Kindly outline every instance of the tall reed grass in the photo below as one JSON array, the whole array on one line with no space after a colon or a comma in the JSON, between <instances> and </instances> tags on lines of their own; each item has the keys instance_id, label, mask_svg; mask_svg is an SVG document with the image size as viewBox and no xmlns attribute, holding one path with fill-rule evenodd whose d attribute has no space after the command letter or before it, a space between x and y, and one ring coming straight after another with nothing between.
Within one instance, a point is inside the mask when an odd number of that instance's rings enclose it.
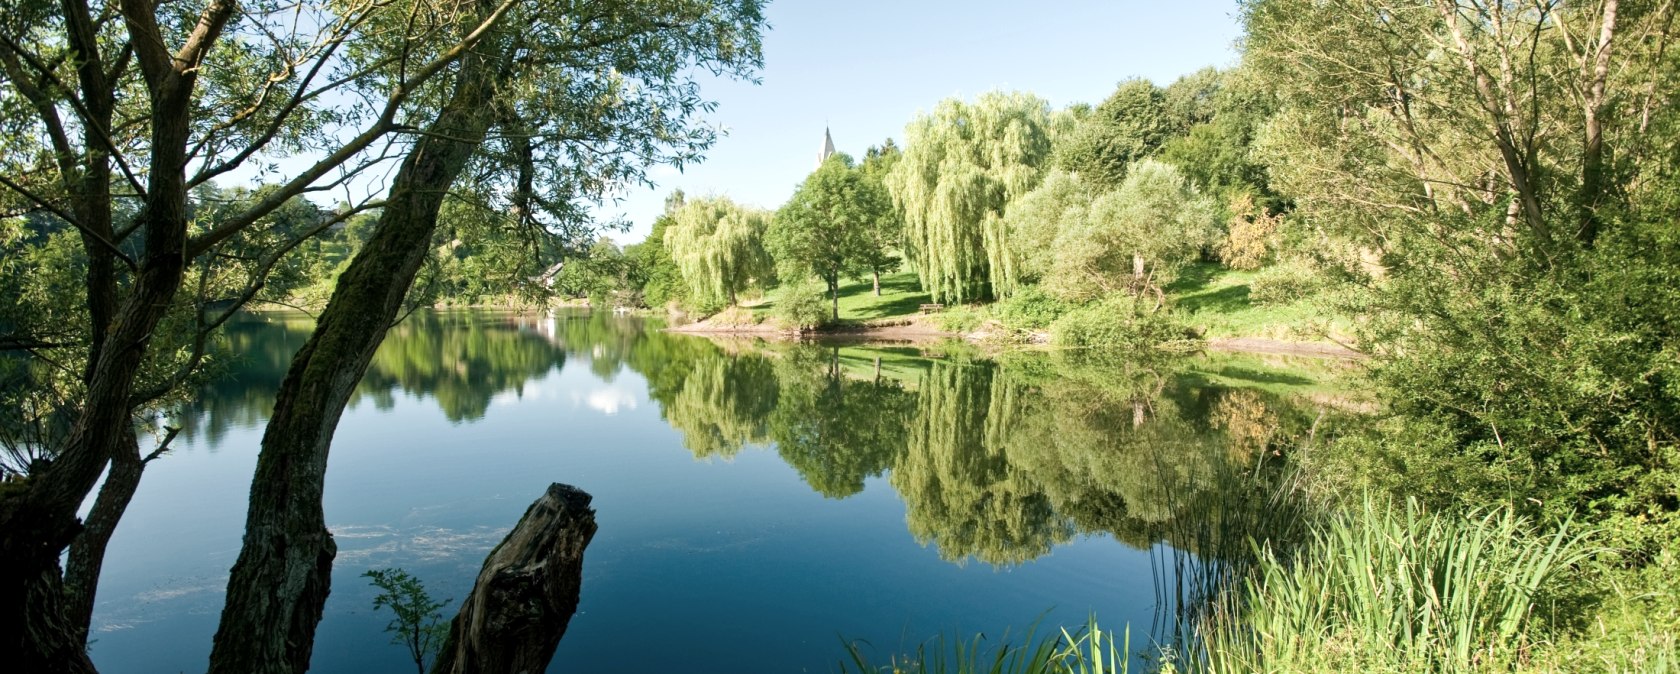
<instances>
[{"instance_id":1,"label":"tall reed grass","mask_svg":"<svg viewBox=\"0 0 1680 674\"><path fill-rule=\"evenodd\" d=\"M1259 549L1260 561L1239 591L1226 596L1210 621L1202 626L1199 672L1332 672L1355 671L1432 672L1512 671L1522 669L1551 633L1543 611L1589 554L1585 535L1567 522L1542 532L1506 508L1453 515L1429 514L1414 502L1392 507L1367 499L1362 506L1333 514L1314 527L1307 542L1288 563L1268 549Z\"/></svg>"},{"instance_id":2,"label":"tall reed grass","mask_svg":"<svg viewBox=\"0 0 1680 674\"><path fill-rule=\"evenodd\" d=\"M1543 670L1561 627L1549 621L1549 604L1579 578L1580 564L1595 552L1586 543L1591 534L1567 522L1543 530L1505 508L1444 515L1428 512L1414 502L1394 506L1367 498L1362 505L1327 515L1305 529L1288 553L1249 537L1250 558L1158 563L1157 572L1171 572L1180 588L1166 596L1179 618L1167 621L1166 641L1149 645L1147 670L1215 674L1259 672L1513 672ZM884 666L871 666L855 647L848 647L857 671L929 674L999 673L1125 674L1139 661L1128 631L1119 639L1092 619L1076 634L1064 632L1014 648L1004 645L987 650L980 638L948 644L942 638ZM1661 667L1673 666L1669 648L1639 661ZM1226 543L1227 534L1211 530L1199 543L1213 548ZM1256 520L1231 517L1230 524L1256 524Z\"/></svg>"}]
</instances>

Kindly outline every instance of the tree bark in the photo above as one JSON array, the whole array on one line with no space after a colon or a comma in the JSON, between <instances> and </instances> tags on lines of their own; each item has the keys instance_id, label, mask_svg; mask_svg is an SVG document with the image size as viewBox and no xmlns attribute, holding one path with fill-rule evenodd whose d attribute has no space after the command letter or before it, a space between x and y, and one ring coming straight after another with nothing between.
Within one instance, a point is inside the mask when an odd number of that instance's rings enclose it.
<instances>
[{"instance_id":1,"label":"tree bark","mask_svg":"<svg viewBox=\"0 0 1680 674\"><path fill-rule=\"evenodd\" d=\"M832 317L834 321L839 321L838 310L838 283L837 276L826 279L829 287L829 292L831 297Z\"/></svg>"},{"instance_id":2,"label":"tree bark","mask_svg":"<svg viewBox=\"0 0 1680 674\"><path fill-rule=\"evenodd\" d=\"M582 579L583 554L597 528L589 494L568 485L555 483L528 509L516 527L486 558L473 588L451 624L450 631L431 670L433 674L541 672L546 669L578 605Z\"/></svg>"},{"instance_id":3,"label":"tree bark","mask_svg":"<svg viewBox=\"0 0 1680 674\"><path fill-rule=\"evenodd\" d=\"M1577 201L1582 220L1577 239L1581 245L1590 248L1594 245L1601 229L1601 220L1597 213L1604 186L1602 119L1606 100L1605 89L1617 19L1618 0L1605 0L1601 21L1601 32L1590 60L1583 54L1583 66L1587 79L1583 110L1585 127L1580 190Z\"/></svg>"},{"instance_id":4,"label":"tree bark","mask_svg":"<svg viewBox=\"0 0 1680 674\"><path fill-rule=\"evenodd\" d=\"M398 312L428 252L445 195L482 142L490 122L493 99L505 40L492 35L462 59L453 94L404 160L373 235L341 277L313 335L294 358L278 392L274 410L264 434L252 488L242 551L230 575L226 601L210 658L211 674L287 673L307 670L317 626L330 588L330 571L337 547L324 522L322 502L329 447L344 408ZM495 5L479 3L487 16Z\"/></svg>"},{"instance_id":5,"label":"tree bark","mask_svg":"<svg viewBox=\"0 0 1680 674\"><path fill-rule=\"evenodd\" d=\"M65 611L70 624L77 632L78 640L85 645L87 639L105 552L117 525L135 493L146 463L140 456L136 437L131 429L125 429L126 436L108 468L105 480L85 521L82 531L71 544L64 575Z\"/></svg>"},{"instance_id":6,"label":"tree bark","mask_svg":"<svg viewBox=\"0 0 1680 674\"><path fill-rule=\"evenodd\" d=\"M136 229L144 233L145 249L130 293L116 310L88 373L84 402L58 455L19 487L0 492L0 635L0 652L8 653L7 664L25 671L94 671L68 614L58 557L81 531L76 512L131 432L135 378L147 353L151 334L168 310L182 281L185 265L187 183L185 173L190 114L198 63L236 8L231 0L216 0L202 12L191 42L172 55L163 43L149 5L124 3L122 8L146 82L153 119L145 200L136 216Z\"/></svg>"},{"instance_id":7,"label":"tree bark","mask_svg":"<svg viewBox=\"0 0 1680 674\"><path fill-rule=\"evenodd\" d=\"M873 292L876 297L881 297L880 280L880 271L877 269L872 270L873 282Z\"/></svg>"}]
</instances>

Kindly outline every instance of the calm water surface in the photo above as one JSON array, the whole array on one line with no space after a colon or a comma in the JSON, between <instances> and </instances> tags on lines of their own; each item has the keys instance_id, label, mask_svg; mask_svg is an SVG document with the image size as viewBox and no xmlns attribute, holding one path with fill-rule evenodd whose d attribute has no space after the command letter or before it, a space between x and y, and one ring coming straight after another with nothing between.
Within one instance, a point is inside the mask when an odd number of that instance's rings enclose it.
<instances>
[{"instance_id":1,"label":"calm water surface","mask_svg":"<svg viewBox=\"0 0 1680 674\"><path fill-rule=\"evenodd\" d=\"M431 313L411 316L385 342L336 433L327 481L325 511L340 548L313 659L315 673L411 671L404 649L389 643L362 572L399 566L422 578L437 597L464 598L483 558L550 482L568 482L593 494L600 530L587 550L581 603L549 671L836 672L844 636L878 657L909 651L935 633L1001 635L1079 625L1094 611L1111 628L1130 623L1139 640L1157 617L1156 567L1169 546L1195 549L1186 532L1205 516L1196 506L1222 475L1266 470L1271 449L1305 432L1328 399L1308 377L1234 357L1147 364L1118 355L1027 353L986 359L961 346L881 347L769 344L669 335L635 318L580 314ZM228 372L173 423L184 427L175 452L153 464L111 545L94 621L93 658L104 672L203 671L239 540L262 425L288 360L312 326L302 315L263 314L231 326Z\"/></svg>"}]
</instances>

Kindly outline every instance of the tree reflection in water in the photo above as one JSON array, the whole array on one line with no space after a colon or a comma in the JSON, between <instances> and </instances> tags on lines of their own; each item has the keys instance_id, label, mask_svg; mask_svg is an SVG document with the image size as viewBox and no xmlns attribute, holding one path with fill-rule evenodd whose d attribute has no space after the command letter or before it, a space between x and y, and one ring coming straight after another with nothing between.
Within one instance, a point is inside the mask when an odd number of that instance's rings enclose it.
<instances>
[{"instance_id":1,"label":"tree reflection in water","mask_svg":"<svg viewBox=\"0 0 1680 674\"><path fill-rule=\"evenodd\" d=\"M1078 535L1109 535L1139 549L1164 541L1181 550L1215 555L1227 537L1207 533L1231 529L1220 520L1267 507L1268 484L1283 477L1281 455L1312 431L1324 402L1214 382L1205 362L1071 352L1019 352L984 358L963 347L888 348L707 339L646 329L641 319L602 313L564 313L549 318L490 312L420 312L394 327L364 376L356 398L389 409L398 393L434 401L450 421L471 423L483 417L492 399L565 366L569 357L584 358L594 376L609 381L627 368L646 378L650 397L696 458L731 458L749 446L772 447L818 494L835 499L860 493L867 479L884 475L906 504L908 531L949 560L1009 565L1034 559ZM273 405L273 393L293 352L307 337L311 323L302 316L263 314L229 327L226 346L232 363L179 418L185 437L202 436L213 446L229 427L259 425Z\"/></svg>"}]
</instances>

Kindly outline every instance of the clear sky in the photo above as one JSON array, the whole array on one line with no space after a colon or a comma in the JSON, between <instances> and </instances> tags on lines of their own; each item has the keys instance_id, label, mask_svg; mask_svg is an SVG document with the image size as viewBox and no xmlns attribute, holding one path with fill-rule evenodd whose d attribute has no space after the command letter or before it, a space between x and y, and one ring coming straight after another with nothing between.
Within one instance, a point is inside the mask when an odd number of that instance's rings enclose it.
<instances>
[{"instance_id":1,"label":"clear sky","mask_svg":"<svg viewBox=\"0 0 1680 674\"><path fill-rule=\"evenodd\" d=\"M630 232L613 234L622 244L642 241L673 188L692 194L720 194L761 208L777 208L814 167L826 123L838 150L857 156L890 136L902 143L904 125L918 113L953 95L969 98L994 89L1029 91L1057 106L1103 100L1124 78L1144 77L1163 85L1205 66L1234 66L1239 29L1233 0L1041 0L1034 2L995 0L772 0L766 12L770 27L764 38L764 67L759 85L729 81L709 82L701 93L720 104L708 119L728 130L702 162L679 173L665 166L652 172L658 188L636 190L598 209L602 216L622 215L634 223Z\"/></svg>"}]
</instances>

